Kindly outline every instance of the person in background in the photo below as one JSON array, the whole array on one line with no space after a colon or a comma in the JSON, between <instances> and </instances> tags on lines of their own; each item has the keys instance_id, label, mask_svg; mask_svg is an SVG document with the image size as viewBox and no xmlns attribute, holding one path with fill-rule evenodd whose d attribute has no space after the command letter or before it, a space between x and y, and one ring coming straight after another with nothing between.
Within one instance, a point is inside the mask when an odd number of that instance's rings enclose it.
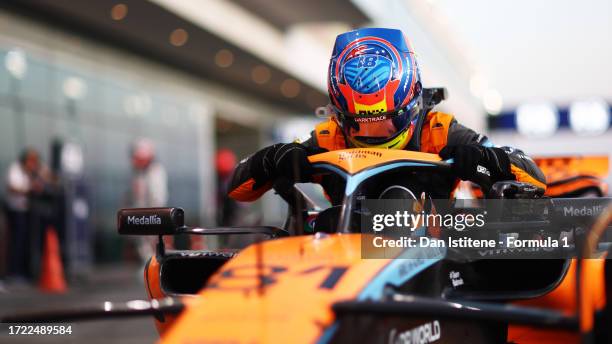
<instances>
[{"instance_id":1,"label":"person in background","mask_svg":"<svg viewBox=\"0 0 612 344\"><path fill-rule=\"evenodd\" d=\"M230 226L235 225L236 219L237 202L229 197L227 196L230 181L233 170L237 163L236 155L229 149L224 148L218 150L216 156L217 188L217 225L222 226Z\"/></svg>"},{"instance_id":2,"label":"person in background","mask_svg":"<svg viewBox=\"0 0 612 344\"><path fill-rule=\"evenodd\" d=\"M140 139L135 141L131 149L131 158L133 173L131 187L131 202L133 207L160 207L166 205L168 196L167 179L167 175L163 166L155 160L155 147L152 141L148 139Z\"/></svg>"},{"instance_id":3,"label":"person in background","mask_svg":"<svg viewBox=\"0 0 612 344\"><path fill-rule=\"evenodd\" d=\"M9 262L8 275L13 279L19 281L25 281L30 275L29 267L31 254L30 249L29 217L30 205L30 199L35 196L43 193L48 178L49 172L41 163L39 153L35 150L31 148L26 148L20 155L19 160L14 162L9 166L6 178L7 193L5 203L5 208L9 230Z\"/></svg>"},{"instance_id":4,"label":"person in background","mask_svg":"<svg viewBox=\"0 0 612 344\"><path fill-rule=\"evenodd\" d=\"M87 278L93 262L93 241L89 215L89 186L84 173L85 156L82 148L78 141L70 138L55 137L51 143L50 169L55 180L55 203L54 201L56 227L64 255L63 257L66 275L72 280Z\"/></svg>"},{"instance_id":5,"label":"person in background","mask_svg":"<svg viewBox=\"0 0 612 344\"><path fill-rule=\"evenodd\" d=\"M129 207L140 208L166 206L168 198L167 174L165 169L155 158L155 147L152 141L148 139L143 138L137 140L133 143L130 151L132 168L133 171L129 196ZM155 238L141 237L138 244L138 252L141 259L145 260L152 256L154 252Z\"/></svg>"}]
</instances>

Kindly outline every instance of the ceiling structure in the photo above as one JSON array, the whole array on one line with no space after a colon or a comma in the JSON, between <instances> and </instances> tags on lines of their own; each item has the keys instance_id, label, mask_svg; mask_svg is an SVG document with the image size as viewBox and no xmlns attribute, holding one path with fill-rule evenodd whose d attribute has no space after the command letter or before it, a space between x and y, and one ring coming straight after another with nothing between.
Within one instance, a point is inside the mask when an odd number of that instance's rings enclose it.
<instances>
[{"instance_id":1,"label":"ceiling structure","mask_svg":"<svg viewBox=\"0 0 612 344\"><path fill-rule=\"evenodd\" d=\"M86 1L58 0L8 0L2 2L1 7L108 44L177 68L188 73L222 85L269 103L295 114L311 113L314 107L327 103L327 97L319 82L309 82L289 69L274 63L231 40L160 5L159 1L127 0L118 1L108 0ZM248 1L234 0L234 4L254 13L276 30L282 34L296 24L307 22L325 22L333 19L346 21L351 26L365 21L366 17L348 1L276 1L262 0ZM198 2L203 13L208 9L203 4L213 0ZM252 32L254 38L258 32Z\"/></svg>"},{"instance_id":2,"label":"ceiling structure","mask_svg":"<svg viewBox=\"0 0 612 344\"><path fill-rule=\"evenodd\" d=\"M295 24L304 23L337 22L343 22L348 24L353 27L357 27L369 20L367 16L358 9L352 5L350 1L346 0L328 1L330 0L285 0L281 1L267 0L229 0L232 2L259 16L280 30L286 30Z\"/></svg>"}]
</instances>

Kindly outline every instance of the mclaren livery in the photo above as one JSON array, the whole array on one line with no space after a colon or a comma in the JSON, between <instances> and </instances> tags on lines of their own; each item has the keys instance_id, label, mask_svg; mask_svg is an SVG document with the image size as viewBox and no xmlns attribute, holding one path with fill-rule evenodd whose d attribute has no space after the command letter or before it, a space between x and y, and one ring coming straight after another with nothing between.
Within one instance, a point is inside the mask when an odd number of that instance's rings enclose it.
<instances>
[{"instance_id":1,"label":"mclaren livery","mask_svg":"<svg viewBox=\"0 0 612 344\"><path fill-rule=\"evenodd\" d=\"M420 132L412 136L405 149L412 151L419 151L427 153L438 154L446 147L471 144L492 147L492 143L486 136L479 134L457 122L453 115L440 112L429 112L427 116L421 117L422 123L417 123L416 128L421 128ZM511 147L501 147L505 154L501 154L494 157L502 175L496 176L500 180L515 180L528 183L546 190L546 179L534 161L519 150ZM251 201L258 198L272 187L271 180L264 180L257 183L257 174L252 172L254 169L252 165L260 164L260 159L272 159L266 155L273 152L276 145L267 150L263 150L244 160L237 167L232 182L230 196L241 201ZM311 138L301 144L311 151L322 150L333 151L349 147L346 137L342 132L335 118L330 118L329 120L319 124L311 134ZM321 183L335 204L339 203L342 198L342 191L334 187L335 183L323 180ZM431 107L440 100L435 97L444 97L442 89L424 89L426 96Z\"/></svg>"},{"instance_id":2,"label":"mclaren livery","mask_svg":"<svg viewBox=\"0 0 612 344\"><path fill-rule=\"evenodd\" d=\"M362 249L364 236L356 220L360 215L358 203L365 198L376 198L391 185L433 195L456 185L449 161L444 161L438 155L411 151L360 148L333 151L309 156L317 176L335 177L343 190L342 202L325 209L318 208L296 188L281 194L290 206L285 228L269 227L197 228L185 226L183 209L177 208L125 209L118 212L119 233L126 235L160 235L156 253L147 264L144 273L146 291L150 300L102 307L6 316L2 321L62 321L108 317L153 315L162 343L339 343L551 343L606 342L609 338L610 305L605 301L610 294L611 266L604 260L610 249L606 234L612 215L610 208L601 208L590 231L572 229L581 252L577 257L562 259L450 259L449 252L441 249L398 248L391 258L367 259ZM250 242L245 248L186 251L166 250L160 236L180 234L238 236ZM553 213L555 202L570 202L574 199L544 197L529 184L512 181L497 183L495 197L517 197L524 194L549 202ZM529 226L529 219L515 219L505 230ZM411 177L397 186L396 173ZM307 225L311 216L316 218L312 226ZM153 217L161 221L145 221Z\"/></svg>"}]
</instances>

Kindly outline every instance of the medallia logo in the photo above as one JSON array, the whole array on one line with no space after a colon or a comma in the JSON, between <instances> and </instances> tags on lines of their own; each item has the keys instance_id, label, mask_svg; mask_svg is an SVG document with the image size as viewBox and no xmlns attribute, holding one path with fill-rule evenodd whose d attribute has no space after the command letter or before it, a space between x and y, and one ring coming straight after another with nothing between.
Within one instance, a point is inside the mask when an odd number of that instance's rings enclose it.
<instances>
[{"instance_id":1,"label":"medallia logo","mask_svg":"<svg viewBox=\"0 0 612 344\"><path fill-rule=\"evenodd\" d=\"M127 219L127 224L132 225L161 225L162 222L158 215L154 215L146 216L142 215L144 216L128 216Z\"/></svg>"},{"instance_id":2,"label":"medallia logo","mask_svg":"<svg viewBox=\"0 0 612 344\"><path fill-rule=\"evenodd\" d=\"M391 344L423 344L432 343L439 340L441 337L441 328L438 320L434 320L433 322L426 323L424 324L406 331L398 333L396 329L391 330L388 343Z\"/></svg>"}]
</instances>

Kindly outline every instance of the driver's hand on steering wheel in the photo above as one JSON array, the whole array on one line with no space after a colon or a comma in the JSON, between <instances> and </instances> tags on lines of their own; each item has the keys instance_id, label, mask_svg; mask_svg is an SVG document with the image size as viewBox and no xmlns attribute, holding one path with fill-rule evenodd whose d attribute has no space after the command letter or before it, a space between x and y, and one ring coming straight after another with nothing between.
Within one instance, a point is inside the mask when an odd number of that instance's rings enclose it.
<instances>
[{"instance_id":1,"label":"driver's hand on steering wheel","mask_svg":"<svg viewBox=\"0 0 612 344\"><path fill-rule=\"evenodd\" d=\"M253 157L254 162L251 166L251 173L255 181L255 189L270 181L280 178L285 178L295 183L302 182L311 182L314 171L312 166L308 159L308 156L325 152L325 149L318 147L311 147L296 143L292 143L284 144L280 143L265 148L255 154Z\"/></svg>"}]
</instances>

